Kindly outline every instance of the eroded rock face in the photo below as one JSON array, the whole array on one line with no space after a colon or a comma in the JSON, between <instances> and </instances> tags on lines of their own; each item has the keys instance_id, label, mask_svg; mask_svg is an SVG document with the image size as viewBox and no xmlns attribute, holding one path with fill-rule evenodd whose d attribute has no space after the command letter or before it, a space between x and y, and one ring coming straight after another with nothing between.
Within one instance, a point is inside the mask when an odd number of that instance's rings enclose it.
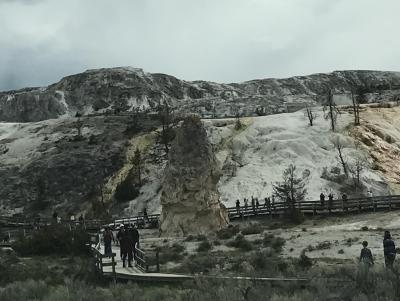
<instances>
[{"instance_id":1,"label":"eroded rock face","mask_svg":"<svg viewBox=\"0 0 400 301\"><path fill-rule=\"evenodd\" d=\"M165 175L161 200L162 209L161 220L161 235L166 236L184 236L188 234L206 234L220 229L226 226L228 222L227 214L219 201L219 194L216 187L220 177L221 173L204 128L200 120L196 117L191 116L185 119L173 143L169 156L169 161L165 171Z\"/></svg>"}]
</instances>

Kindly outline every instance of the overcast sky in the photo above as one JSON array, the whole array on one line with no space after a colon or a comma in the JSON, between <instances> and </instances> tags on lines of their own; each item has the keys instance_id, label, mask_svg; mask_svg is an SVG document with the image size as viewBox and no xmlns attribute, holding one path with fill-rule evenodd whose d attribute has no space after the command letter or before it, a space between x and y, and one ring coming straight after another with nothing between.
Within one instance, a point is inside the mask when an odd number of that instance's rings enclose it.
<instances>
[{"instance_id":1,"label":"overcast sky","mask_svg":"<svg viewBox=\"0 0 400 301\"><path fill-rule=\"evenodd\" d=\"M0 0L0 90L19 88L27 86L42 86L58 81L61 77L91 68L122 66L135 66L150 72L167 73L186 80L200 79L221 82L238 82L257 78L282 77L346 69L400 70L400 40L398 33L400 26L400 0L395 0Z\"/></svg>"}]
</instances>

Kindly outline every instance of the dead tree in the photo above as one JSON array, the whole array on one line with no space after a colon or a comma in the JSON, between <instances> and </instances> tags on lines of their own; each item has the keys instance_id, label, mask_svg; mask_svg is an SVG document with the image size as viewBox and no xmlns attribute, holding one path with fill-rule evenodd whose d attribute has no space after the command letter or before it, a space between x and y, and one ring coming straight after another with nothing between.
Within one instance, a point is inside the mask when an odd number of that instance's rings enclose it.
<instances>
[{"instance_id":1,"label":"dead tree","mask_svg":"<svg viewBox=\"0 0 400 301\"><path fill-rule=\"evenodd\" d=\"M359 94L355 95L354 91L352 91L351 96L352 100L352 104L354 117L354 125L356 126L360 125L360 109Z\"/></svg>"},{"instance_id":2,"label":"dead tree","mask_svg":"<svg viewBox=\"0 0 400 301\"><path fill-rule=\"evenodd\" d=\"M135 170L136 176L140 186L141 184L142 186L142 169L143 161L141 152L139 148L136 148L134 155L131 161L132 164Z\"/></svg>"},{"instance_id":3,"label":"dead tree","mask_svg":"<svg viewBox=\"0 0 400 301\"><path fill-rule=\"evenodd\" d=\"M348 177L348 169L347 164L344 157L343 152L344 147L339 138L340 137L336 137L333 141L334 146L336 149L338 153L338 159L340 163L342 166L345 176Z\"/></svg>"},{"instance_id":4,"label":"dead tree","mask_svg":"<svg viewBox=\"0 0 400 301\"><path fill-rule=\"evenodd\" d=\"M362 172L365 168L366 164L366 160L363 158L359 156L354 159L354 160L350 165L349 163L349 168L348 168L353 180L354 186L355 190L356 189L359 187L361 187L361 174Z\"/></svg>"},{"instance_id":5,"label":"dead tree","mask_svg":"<svg viewBox=\"0 0 400 301\"><path fill-rule=\"evenodd\" d=\"M161 121L162 128L161 132L159 136L161 142L164 146L164 149L167 154L169 153L169 146L175 135L174 128L173 130L174 119L174 115L172 111L167 102L163 103L165 104L159 106L158 111L158 116L160 123Z\"/></svg>"},{"instance_id":6,"label":"dead tree","mask_svg":"<svg viewBox=\"0 0 400 301\"><path fill-rule=\"evenodd\" d=\"M332 90L328 90L327 96L327 100L325 104L323 109L324 113L324 117L327 121L329 119L331 123L331 130L334 131L335 131L336 127L337 119L338 114L340 114L339 110L337 108L335 103L333 99L333 95Z\"/></svg>"},{"instance_id":7,"label":"dead tree","mask_svg":"<svg viewBox=\"0 0 400 301\"><path fill-rule=\"evenodd\" d=\"M312 126L313 126L314 121L318 116L316 112L315 111L314 112L312 108L307 105L306 106L306 110L305 115L308 119L309 121L309 125Z\"/></svg>"},{"instance_id":8,"label":"dead tree","mask_svg":"<svg viewBox=\"0 0 400 301\"><path fill-rule=\"evenodd\" d=\"M235 117L235 130L240 130L243 126L242 122L241 121L241 115L239 109L240 108L235 107L233 108L231 108L231 110L233 113Z\"/></svg>"}]
</instances>

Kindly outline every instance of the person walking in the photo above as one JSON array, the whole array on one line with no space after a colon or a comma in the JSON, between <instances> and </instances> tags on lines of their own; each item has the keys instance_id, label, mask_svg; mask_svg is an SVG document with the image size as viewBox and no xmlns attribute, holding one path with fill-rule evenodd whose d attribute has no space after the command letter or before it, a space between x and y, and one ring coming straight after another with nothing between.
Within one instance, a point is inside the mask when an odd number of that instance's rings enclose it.
<instances>
[{"instance_id":1,"label":"person walking","mask_svg":"<svg viewBox=\"0 0 400 301\"><path fill-rule=\"evenodd\" d=\"M244 210L246 214L248 207L248 199L246 198L244 200L244 204L245 210Z\"/></svg>"},{"instance_id":2,"label":"person walking","mask_svg":"<svg viewBox=\"0 0 400 301\"><path fill-rule=\"evenodd\" d=\"M363 241L362 244L363 248L361 250L359 261L360 263L364 263L365 264L369 267L373 265L374 265L374 261L373 256L371 250L366 246L368 246L368 242L367 241Z\"/></svg>"},{"instance_id":3,"label":"person walking","mask_svg":"<svg viewBox=\"0 0 400 301\"><path fill-rule=\"evenodd\" d=\"M253 214L257 213L256 212L255 205L255 200L253 196L251 198L251 203Z\"/></svg>"},{"instance_id":4,"label":"person walking","mask_svg":"<svg viewBox=\"0 0 400 301\"><path fill-rule=\"evenodd\" d=\"M258 214L258 212L260 204L258 198L256 198L255 201L256 210L256 214Z\"/></svg>"},{"instance_id":5,"label":"person walking","mask_svg":"<svg viewBox=\"0 0 400 301\"><path fill-rule=\"evenodd\" d=\"M237 215L241 216L240 215L240 202L238 198L236 201L236 209Z\"/></svg>"},{"instance_id":6,"label":"person walking","mask_svg":"<svg viewBox=\"0 0 400 301\"><path fill-rule=\"evenodd\" d=\"M393 269L393 265L395 260L396 254L396 249L394 241L392 239L391 235L389 231L385 231L384 234L383 244L384 252L385 264L386 268Z\"/></svg>"},{"instance_id":7,"label":"person walking","mask_svg":"<svg viewBox=\"0 0 400 301\"><path fill-rule=\"evenodd\" d=\"M363 248L361 250L359 260L360 264L359 275L360 276L362 281L366 281L368 278L369 271L370 267L374 265L374 261L373 256L371 250L366 246L368 246L368 242L363 240L362 244Z\"/></svg>"},{"instance_id":8,"label":"person walking","mask_svg":"<svg viewBox=\"0 0 400 301\"><path fill-rule=\"evenodd\" d=\"M112 253L112 242L115 242L114 236L112 230L109 228L111 227L106 227L104 232L103 234L103 238L105 247L104 251L104 255L111 255Z\"/></svg>"}]
</instances>

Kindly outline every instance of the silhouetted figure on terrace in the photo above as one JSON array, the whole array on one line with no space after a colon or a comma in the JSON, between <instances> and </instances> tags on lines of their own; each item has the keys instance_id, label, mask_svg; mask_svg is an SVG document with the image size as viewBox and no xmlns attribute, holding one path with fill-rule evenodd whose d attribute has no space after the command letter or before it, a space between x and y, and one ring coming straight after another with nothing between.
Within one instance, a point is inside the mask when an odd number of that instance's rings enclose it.
<instances>
[{"instance_id":1,"label":"silhouetted figure on terrace","mask_svg":"<svg viewBox=\"0 0 400 301\"><path fill-rule=\"evenodd\" d=\"M255 202L255 200L253 196L251 198L251 202L252 210L254 214L256 213Z\"/></svg>"},{"instance_id":2,"label":"silhouetted figure on terrace","mask_svg":"<svg viewBox=\"0 0 400 301\"><path fill-rule=\"evenodd\" d=\"M240 214L240 202L238 198L236 201L236 211L239 216Z\"/></svg>"},{"instance_id":3,"label":"silhouetted figure on terrace","mask_svg":"<svg viewBox=\"0 0 400 301\"><path fill-rule=\"evenodd\" d=\"M322 208L324 208L325 202L325 196L322 192L320 195L320 204Z\"/></svg>"},{"instance_id":4,"label":"silhouetted figure on terrace","mask_svg":"<svg viewBox=\"0 0 400 301\"><path fill-rule=\"evenodd\" d=\"M342 205L344 210L346 211L348 210L347 205L347 201L348 199L346 193L343 193L342 198Z\"/></svg>"},{"instance_id":5,"label":"silhouetted figure on terrace","mask_svg":"<svg viewBox=\"0 0 400 301\"><path fill-rule=\"evenodd\" d=\"M333 198L334 198L332 193L331 192L328 196L328 205L329 213L331 213L331 211L333 204Z\"/></svg>"},{"instance_id":6,"label":"silhouetted figure on terrace","mask_svg":"<svg viewBox=\"0 0 400 301\"><path fill-rule=\"evenodd\" d=\"M258 198L255 199L256 213L258 213L259 208L260 204Z\"/></svg>"}]
</instances>

